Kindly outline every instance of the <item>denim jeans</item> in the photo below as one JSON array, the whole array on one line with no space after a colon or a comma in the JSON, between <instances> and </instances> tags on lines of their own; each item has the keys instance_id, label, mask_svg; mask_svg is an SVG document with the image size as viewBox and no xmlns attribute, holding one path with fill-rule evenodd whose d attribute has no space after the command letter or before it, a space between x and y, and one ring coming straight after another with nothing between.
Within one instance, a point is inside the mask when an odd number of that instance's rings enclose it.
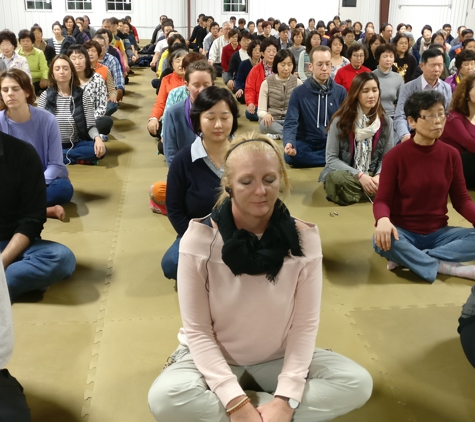
<instances>
[{"instance_id":1,"label":"denim jeans","mask_svg":"<svg viewBox=\"0 0 475 422\"><path fill-rule=\"evenodd\" d=\"M73 187L69 179L54 179L47 187L47 206L49 207L57 205L61 205L70 202L72 198L74 191Z\"/></svg>"},{"instance_id":2,"label":"denim jeans","mask_svg":"<svg viewBox=\"0 0 475 422\"><path fill-rule=\"evenodd\" d=\"M106 108L105 116L110 116L116 112L118 110L119 104L114 102L109 101Z\"/></svg>"},{"instance_id":3,"label":"denim jeans","mask_svg":"<svg viewBox=\"0 0 475 422\"><path fill-rule=\"evenodd\" d=\"M256 121L256 123L259 119L257 114L258 110L256 106L255 111L253 114L249 113L247 109L246 108L245 114L246 118L251 121Z\"/></svg>"},{"instance_id":4,"label":"denim jeans","mask_svg":"<svg viewBox=\"0 0 475 422\"><path fill-rule=\"evenodd\" d=\"M5 273L11 300L13 300L21 294L30 291L41 290L52 284L70 276L75 269L76 263L76 259L72 251L64 245L51 241L36 239L6 268ZM5 249L10 241L0 241L0 252Z\"/></svg>"},{"instance_id":5,"label":"denim jeans","mask_svg":"<svg viewBox=\"0 0 475 422\"><path fill-rule=\"evenodd\" d=\"M326 153L325 149L319 150L314 150L311 145L305 142L301 141L296 141L296 146L297 154L294 156L290 156L284 153L285 162L293 167L298 168L302 168L321 167L325 166L326 162ZM285 140L284 142L284 148L285 146Z\"/></svg>"},{"instance_id":6,"label":"denim jeans","mask_svg":"<svg viewBox=\"0 0 475 422\"><path fill-rule=\"evenodd\" d=\"M436 278L440 261L457 262L466 262L475 260L475 229L447 226L427 235L417 234L397 227L399 238L398 242L392 237L391 247L388 251L384 251L377 247L373 239L373 246L376 252L389 260L408 268L426 281L433 282Z\"/></svg>"},{"instance_id":7,"label":"denim jeans","mask_svg":"<svg viewBox=\"0 0 475 422\"><path fill-rule=\"evenodd\" d=\"M177 238L167 251L165 253L162 259L161 264L163 272L166 278L176 280L177 278L177 272L179 253L179 247L181 239L181 236L178 236Z\"/></svg>"},{"instance_id":8,"label":"denim jeans","mask_svg":"<svg viewBox=\"0 0 475 422\"><path fill-rule=\"evenodd\" d=\"M95 155L94 148L94 141L90 140L85 141L79 141L75 144L73 148L63 148L63 160L64 164L75 164L75 160L93 161L97 161L104 158L108 152L106 147L106 152L100 159Z\"/></svg>"}]
</instances>

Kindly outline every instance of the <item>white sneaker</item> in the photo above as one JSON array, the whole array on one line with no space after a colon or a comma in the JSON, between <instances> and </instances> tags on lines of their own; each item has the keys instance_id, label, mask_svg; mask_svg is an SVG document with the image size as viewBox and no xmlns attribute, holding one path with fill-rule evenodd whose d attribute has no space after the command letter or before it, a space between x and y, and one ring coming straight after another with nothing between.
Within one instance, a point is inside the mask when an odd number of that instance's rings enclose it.
<instances>
[{"instance_id":1,"label":"white sneaker","mask_svg":"<svg viewBox=\"0 0 475 422\"><path fill-rule=\"evenodd\" d=\"M266 136L274 140L280 140L280 136L277 134L273 134L267 133Z\"/></svg>"}]
</instances>

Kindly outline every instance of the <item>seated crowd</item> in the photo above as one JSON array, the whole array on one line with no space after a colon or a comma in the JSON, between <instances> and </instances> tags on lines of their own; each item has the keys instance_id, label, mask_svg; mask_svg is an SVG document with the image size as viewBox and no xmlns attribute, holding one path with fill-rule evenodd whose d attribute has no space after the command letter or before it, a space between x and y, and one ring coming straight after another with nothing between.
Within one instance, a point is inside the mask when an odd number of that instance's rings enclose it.
<instances>
[{"instance_id":1,"label":"seated crowd","mask_svg":"<svg viewBox=\"0 0 475 422\"><path fill-rule=\"evenodd\" d=\"M0 245L4 273L0 267L0 346L0 370L11 354L11 320L3 292L8 290L11 302L27 291L45 291L49 285L70 276L75 270L75 256L66 246L40 238L47 217L65 219L64 204L70 202L74 192L67 166L77 164L96 165L107 156L106 142L115 122L111 117L123 99L132 67L148 57L157 96L146 127L170 167L167 180L152 185L150 205L155 212L167 215L178 236L161 260L165 277L176 280L183 325L171 363L149 389L149 406L156 421L213 420L251 421L274 420L329 420L362 406L372 394L372 378L366 370L344 356L315 347L321 301L322 251L317 226L293 217L278 196L289 192L287 168L323 168L319 174L328 201L344 206L366 201L371 202L375 221L373 249L387 260L388 271L403 266L430 283L441 273L475 280L475 265L461 264L475 259L471 246L475 229L448 226L447 205L449 197L456 211L475 225L475 206L466 189L475 189L475 42L472 31L460 25L454 38L449 23L436 32L427 24L416 41L410 24L383 24L378 32L372 23L341 21L337 15L329 24L310 18L307 27L291 17L286 24L272 18L251 21L231 19L221 25L202 13L189 39L175 30L173 20L163 14L149 44L139 50L139 36L130 19L105 18L100 29L91 28L89 18L67 16L51 25L53 37L44 41L42 28L36 24L15 34L7 29L0 31ZM4 369L0 378L0 419L17 408L28 414L21 386ZM460 317L459 331L468 360L475 366L475 288ZM234 138L240 116L238 102L256 131ZM255 382L246 382L245 370Z\"/></svg>"}]
</instances>

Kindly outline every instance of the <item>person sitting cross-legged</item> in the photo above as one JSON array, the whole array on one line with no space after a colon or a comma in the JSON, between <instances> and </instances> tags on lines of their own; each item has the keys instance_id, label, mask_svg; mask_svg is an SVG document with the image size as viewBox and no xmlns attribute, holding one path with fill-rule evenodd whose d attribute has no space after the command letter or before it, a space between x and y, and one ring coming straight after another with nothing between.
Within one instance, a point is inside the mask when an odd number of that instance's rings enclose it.
<instances>
[{"instance_id":1,"label":"person sitting cross-legged","mask_svg":"<svg viewBox=\"0 0 475 422\"><path fill-rule=\"evenodd\" d=\"M444 95L434 90L414 92L406 101L404 111L410 125L415 132L413 136L387 153L383 161L378 190L374 203L373 210L376 223L373 245L376 252L388 260L388 269L393 269L399 265L406 267L427 281L433 282L439 273L460 277L475 279L475 265L462 265L461 262L475 261L475 229L449 226L447 212L447 202L449 195L454 209L473 225L475 221L475 206L466 189L461 159L458 151L438 139L443 131L446 119Z\"/></svg>"},{"instance_id":2,"label":"person sitting cross-legged","mask_svg":"<svg viewBox=\"0 0 475 422\"><path fill-rule=\"evenodd\" d=\"M6 275L10 297L12 302L25 292L45 289L51 284L68 277L73 273L76 263L75 257L71 250L65 246L58 243L45 240L40 238L46 218L46 185L43 173L43 166L37 152L33 146L10 135L0 132L0 247L1 257Z\"/></svg>"},{"instance_id":3,"label":"person sitting cross-legged","mask_svg":"<svg viewBox=\"0 0 475 422\"><path fill-rule=\"evenodd\" d=\"M312 72L312 77L307 79L302 86L295 87L290 98L284 123L283 133L284 157L287 164L299 168L325 166L325 157L327 138L327 128L333 115L339 108L347 94L345 89L333 81L330 76L332 68L331 55L330 49L326 46L318 46L311 50L309 56L309 68Z\"/></svg>"}]
</instances>

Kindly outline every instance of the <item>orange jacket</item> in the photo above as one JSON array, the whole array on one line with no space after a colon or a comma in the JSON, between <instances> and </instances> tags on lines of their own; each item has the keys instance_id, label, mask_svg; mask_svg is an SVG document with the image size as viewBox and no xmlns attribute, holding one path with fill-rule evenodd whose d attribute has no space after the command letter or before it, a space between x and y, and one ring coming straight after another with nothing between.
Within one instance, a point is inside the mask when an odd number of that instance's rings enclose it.
<instances>
[{"instance_id":1,"label":"orange jacket","mask_svg":"<svg viewBox=\"0 0 475 422\"><path fill-rule=\"evenodd\" d=\"M184 85L185 80L181 78L174 72L163 78L160 87L155 103L150 114L150 118L154 117L160 119L163 115L166 102L169 92L173 89L180 86Z\"/></svg>"}]
</instances>

